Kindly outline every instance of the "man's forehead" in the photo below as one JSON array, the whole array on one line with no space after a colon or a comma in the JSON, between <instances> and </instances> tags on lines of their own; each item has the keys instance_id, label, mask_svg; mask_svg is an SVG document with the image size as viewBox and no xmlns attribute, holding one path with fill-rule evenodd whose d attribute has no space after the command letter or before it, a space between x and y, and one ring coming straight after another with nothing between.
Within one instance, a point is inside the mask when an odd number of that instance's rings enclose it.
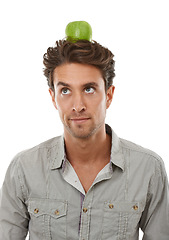
<instances>
[{"instance_id":1,"label":"man's forehead","mask_svg":"<svg viewBox=\"0 0 169 240\"><path fill-rule=\"evenodd\" d=\"M103 79L99 69L96 68L96 67L89 65L74 63L70 63L72 64L65 64L55 68L53 76L53 80L55 85L70 85L74 84L79 85L83 85L92 83L93 85L95 84L99 85L101 81L102 84Z\"/></svg>"}]
</instances>

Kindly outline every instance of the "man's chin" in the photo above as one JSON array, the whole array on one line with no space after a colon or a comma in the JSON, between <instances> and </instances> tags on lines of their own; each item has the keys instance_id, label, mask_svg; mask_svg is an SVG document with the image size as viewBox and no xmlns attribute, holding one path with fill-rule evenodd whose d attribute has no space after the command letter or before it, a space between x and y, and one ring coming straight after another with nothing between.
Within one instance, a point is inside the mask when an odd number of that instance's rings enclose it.
<instances>
[{"instance_id":1,"label":"man's chin","mask_svg":"<svg viewBox=\"0 0 169 240\"><path fill-rule=\"evenodd\" d=\"M95 130L96 129L88 130L90 131L85 131L82 129L75 130L73 131L72 129L68 128L67 129L70 135L74 137L74 138L83 139L88 139L89 138L94 134Z\"/></svg>"},{"instance_id":2,"label":"man's chin","mask_svg":"<svg viewBox=\"0 0 169 240\"><path fill-rule=\"evenodd\" d=\"M64 127L65 129L69 134L70 135L75 138L82 139L88 139L92 136L104 125L104 121L102 122L100 122L100 124L89 126L85 125L85 126L80 124L75 126L71 125L68 125L64 124Z\"/></svg>"},{"instance_id":3,"label":"man's chin","mask_svg":"<svg viewBox=\"0 0 169 240\"><path fill-rule=\"evenodd\" d=\"M87 139L92 136L92 133L79 133L71 132L71 135L76 138L81 139Z\"/></svg>"}]
</instances>

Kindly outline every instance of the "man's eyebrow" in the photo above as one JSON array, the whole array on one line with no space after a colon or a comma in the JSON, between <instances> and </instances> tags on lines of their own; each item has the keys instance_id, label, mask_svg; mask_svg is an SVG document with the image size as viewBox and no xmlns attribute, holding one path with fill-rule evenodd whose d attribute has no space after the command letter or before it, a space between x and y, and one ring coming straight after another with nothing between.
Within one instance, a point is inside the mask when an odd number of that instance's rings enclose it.
<instances>
[{"instance_id":1,"label":"man's eyebrow","mask_svg":"<svg viewBox=\"0 0 169 240\"><path fill-rule=\"evenodd\" d=\"M98 87L98 84L95 82L89 82L83 85L84 89L86 87Z\"/></svg>"},{"instance_id":2,"label":"man's eyebrow","mask_svg":"<svg viewBox=\"0 0 169 240\"><path fill-rule=\"evenodd\" d=\"M57 87L61 85L61 86L70 87L70 85L64 82L60 81L57 83Z\"/></svg>"},{"instance_id":3,"label":"man's eyebrow","mask_svg":"<svg viewBox=\"0 0 169 240\"><path fill-rule=\"evenodd\" d=\"M98 87L98 84L95 82L89 82L83 85L84 88L89 87ZM70 87L70 85L64 82L60 81L57 83L57 88L59 86Z\"/></svg>"}]
</instances>

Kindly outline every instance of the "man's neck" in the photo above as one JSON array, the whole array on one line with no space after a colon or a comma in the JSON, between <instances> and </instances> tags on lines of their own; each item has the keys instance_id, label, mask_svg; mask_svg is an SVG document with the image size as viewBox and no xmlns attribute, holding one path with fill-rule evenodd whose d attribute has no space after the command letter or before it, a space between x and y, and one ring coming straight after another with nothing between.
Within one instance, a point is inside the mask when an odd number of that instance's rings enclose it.
<instances>
[{"instance_id":1,"label":"man's neck","mask_svg":"<svg viewBox=\"0 0 169 240\"><path fill-rule=\"evenodd\" d=\"M111 138L107 133L106 135L105 127L104 130L101 130L94 134L88 138L84 139L76 138L68 134L65 134L65 144L67 157L69 161L70 161L72 165L78 164L79 165L92 165L96 163L97 162L102 161L102 159L110 159L111 145Z\"/></svg>"}]
</instances>

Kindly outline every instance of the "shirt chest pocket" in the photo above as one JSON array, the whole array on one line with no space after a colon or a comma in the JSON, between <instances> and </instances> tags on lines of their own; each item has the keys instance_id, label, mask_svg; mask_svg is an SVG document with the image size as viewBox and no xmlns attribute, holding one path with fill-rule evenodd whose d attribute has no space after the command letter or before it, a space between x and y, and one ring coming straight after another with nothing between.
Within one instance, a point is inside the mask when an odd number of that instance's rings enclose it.
<instances>
[{"instance_id":1,"label":"shirt chest pocket","mask_svg":"<svg viewBox=\"0 0 169 240\"><path fill-rule=\"evenodd\" d=\"M57 239L59 240L66 239L66 222L67 206L67 202L59 200L43 199L39 199L31 198L33 199L29 199L28 208L28 209L30 216L29 228L30 234L30 239L44 239L46 240Z\"/></svg>"},{"instance_id":2,"label":"shirt chest pocket","mask_svg":"<svg viewBox=\"0 0 169 240\"><path fill-rule=\"evenodd\" d=\"M142 205L138 202L115 202L111 201L113 202L105 202L104 207L103 225L102 234L102 239L106 239L107 240L111 239L126 240L131 239L131 237L136 237L138 233L138 225L143 209Z\"/></svg>"}]
</instances>

